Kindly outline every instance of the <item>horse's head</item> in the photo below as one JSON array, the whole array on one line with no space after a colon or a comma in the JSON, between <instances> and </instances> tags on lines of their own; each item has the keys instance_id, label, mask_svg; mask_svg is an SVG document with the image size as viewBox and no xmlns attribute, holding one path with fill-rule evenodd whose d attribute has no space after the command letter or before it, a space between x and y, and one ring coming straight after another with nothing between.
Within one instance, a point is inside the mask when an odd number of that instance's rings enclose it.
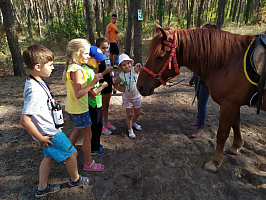
<instances>
[{"instance_id":1,"label":"horse's head","mask_svg":"<svg viewBox=\"0 0 266 200\"><path fill-rule=\"evenodd\" d=\"M174 39L172 34L168 31L165 30L158 25L156 25L156 30L157 34L150 43L148 51L148 58L142 71L140 72L137 84L137 87L141 95L146 96L153 94L155 88L159 87L161 84L165 84L168 78L176 76L175 68L171 66L172 60L170 64L166 64L170 55L172 47L164 43L164 41L168 41L170 45L172 44ZM169 30L173 32L175 31Z\"/></svg>"}]
</instances>

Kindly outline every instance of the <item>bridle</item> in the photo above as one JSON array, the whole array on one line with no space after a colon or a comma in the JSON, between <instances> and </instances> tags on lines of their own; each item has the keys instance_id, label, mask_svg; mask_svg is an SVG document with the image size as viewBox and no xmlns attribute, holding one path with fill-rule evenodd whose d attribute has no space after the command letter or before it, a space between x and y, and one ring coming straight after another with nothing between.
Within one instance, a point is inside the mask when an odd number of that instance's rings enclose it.
<instances>
[{"instance_id":1,"label":"bridle","mask_svg":"<svg viewBox=\"0 0 266 200\"><path fill-rule=\"evenodd\" d=\"M170 42L166 40L163 41L164 44L172 48L168 59L162 68L159 73L156 74L149 69L144 65L142 68L144 70L161 82L164 85L166 85L166 82L178 75L180 74L178 65L176 55L176 47L177 49L176 38L174 32L174 31L169 30L169 33L171 33L173 37L173 43ZM172 60L174 65L176 75L175 76L170 78L165 81L163 80L161 76L167 67L170 69L172 69L171 68Z\"/></svg>"}]
</instances>

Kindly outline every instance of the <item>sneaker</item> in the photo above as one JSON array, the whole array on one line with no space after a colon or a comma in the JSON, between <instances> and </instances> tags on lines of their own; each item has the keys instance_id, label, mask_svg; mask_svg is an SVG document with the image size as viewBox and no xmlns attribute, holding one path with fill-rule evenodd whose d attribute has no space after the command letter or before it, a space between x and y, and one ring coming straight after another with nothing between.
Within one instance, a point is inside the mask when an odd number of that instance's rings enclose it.
<instances>
[{"instance_id":1,"label":"sneaker","mask_svg":"<svg viewBox=\"0 0 266 200\"><path fill-rule=\"evenodd\" d=\"M44 196L49 193L54 193L60 190L60 184L47 184L47 187L43 190L38 190L38 188L35 194L35 197L38 198L40 198Z\"/></svg>"},{"instance_id":2,"label":"sneaker","mask_svg":"<svg viewBox=\"0 0 266 200\"><path fill-rule=\"evenodd\" d=\"M116 68L117 68L119 67L115 64L111 67Z\"/></svg>"},{"instance_id":3,"label":"sneaker","mask_svg":"<svg viewBox=\"0 0 266 200\"><path fill-rule=\"evenodd\" d=\"M133 128L139 131L142 130L141 126L136 123L133 123L132 126Z\"/></svg>"},{"instance_id":4,"label":"sneaker","mask_svg":"<svg viewBox=\"0 0 266 200\"><path fill-rule=\"evenodd\" d=\"M113 131L116 130L116 127L111 124L109 121L106 126L109 130Z\"/></svg>"},{"instance_id":5,"label":"sneaker","mask_svg":"<svg viewBox=\"0 0 266 200\"><path fill-rule=\"evenodd\" d=\"M90 178L86 177L80 176L78 180L75 182L73 182L70 178L68 183L69 185L70 186L72 187L77 186L81 186L82 185L89 184L90 180L91 182Z\"/></svg>"},{"instance_id":6,"label":"sneaker","mask_svg":"<svg viewBox=\"0 0 266 200\"><path fill-rule=\"evenodd\" d=\"M128 131L129 133L129 137L133 139L134 138L136 138L136 136L133 131L134 130L130 130Z\"/></svg>"},{"instance_id":7,"label":"sneaker","mask_svg":"<svg viewBox=\"0 0 266 200\"><path fill-rule=\"evenodd\" d=\"M102 130L102 134L107 135L109 135L113 132L106 127L108 126L103 126Z\"/></svg>"},{"instance_id":8,"label":"sneaker","mask_svg":"<svg viewBox=\"0 0 266 200\"><path fill-rule=\"evenodd\" d=\"M189 137L194 138L200 137L203 133L204 135L204 132L202 128L197 128L194 133Z\"/></svg>"},{"instance_id":9,"label":"sneaker","mask_svg":"<svg viewBox=\"0 0 266 200\"><path fill-rule=\"evenodd\" d=\"M102 154L105 152L105 149L100 147L100 150L98 151L91 151L91 155L95 155Z\"/></svg>"}]
</instances>

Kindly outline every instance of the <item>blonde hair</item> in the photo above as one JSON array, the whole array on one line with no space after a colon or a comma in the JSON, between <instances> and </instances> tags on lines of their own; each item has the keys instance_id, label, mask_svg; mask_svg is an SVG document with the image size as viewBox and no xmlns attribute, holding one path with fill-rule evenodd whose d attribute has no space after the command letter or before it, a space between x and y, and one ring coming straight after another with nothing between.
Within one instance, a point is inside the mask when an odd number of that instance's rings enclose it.
<instances>
[{"instance_id":1,"label":"blonde hair","mask_svg":"<svg viewBox=\"0 0 266 200\"><path fill-rule=\"evenodd\" d=\"M65 83L67 80L66 73L69 65L73 63L77 63L78 61L78 56L86 50L90 50L91 44L85 39L74 39L70 41L67 46L66 66L63 73L63 77L62 78Z\"/></svg>"}]
</instances>

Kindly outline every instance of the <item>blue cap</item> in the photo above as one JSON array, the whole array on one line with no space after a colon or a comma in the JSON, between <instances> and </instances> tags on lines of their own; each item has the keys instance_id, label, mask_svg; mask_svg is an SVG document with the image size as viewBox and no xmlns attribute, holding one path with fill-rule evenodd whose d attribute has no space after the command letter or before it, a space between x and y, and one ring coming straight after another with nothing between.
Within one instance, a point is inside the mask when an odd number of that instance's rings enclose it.
<instances>
[{"instance_id":1,"label":"blue cap","mask_svg":"<svg viewBox=\"0 0 266 200\"><path fill-rule=\"evenodd\" d=\"M101 61L107 59L107 58L99 48L95 46L91 46L90 49L90 53L89 55L93 58L98 61Z\"/></svg>"}]
</instances>

